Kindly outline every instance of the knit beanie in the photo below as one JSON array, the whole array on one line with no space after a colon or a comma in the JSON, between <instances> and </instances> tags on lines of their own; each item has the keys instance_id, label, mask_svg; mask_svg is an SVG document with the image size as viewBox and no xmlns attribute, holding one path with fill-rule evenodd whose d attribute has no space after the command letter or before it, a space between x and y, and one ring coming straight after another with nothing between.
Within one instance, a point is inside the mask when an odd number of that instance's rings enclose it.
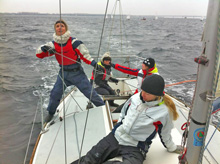
<instances>
[{"instance_id":1,"label":"knit beanie","mask_svg":"<svg viewBox=\"0 0 220 164\"><path fill-rule=\"evenodd\" d=\"M155 60L152 58L147 58L143 61L143 65L144 64L150 68L153 68L155 64Z\"/></svg>"},{"instance_id":2,"label":"knit beanie","mask_svg":"<svg viewBox=\"0 0 220 164\"><path fill-rule=\"evenodd\" d=\"M68 26L65 21L61 19L61 20L56 21L54 25L54 29L55 31L55 27L57 23L60 23L64 24L64 25L66 29L67 32L68 30Z\"/></svg>"},{"instance_id":3,"label":"knit beanie","mask_svg":"<svg viewBox=\"0 0 220 164\"><path fill-rule=\"evenodd\" d=\"M156 74L152 74L152 75L147 76L144 80L141 87L142 90L150 94L158 96L162 96L164 95L163 91L164 91L165 84L164 80L161 76Z\"/></svg>"},{"instance_id":4,"label":"knit beanie","mask_svg":"<svg viewBox=\"0 0 220 164\"><path fill-rule=\"evenodd\" d=\"M110 60L111 62L111 59L110 52L107 52L102 56L101 61L102 62L105 60Z\"/></svg>"}]
</instances>

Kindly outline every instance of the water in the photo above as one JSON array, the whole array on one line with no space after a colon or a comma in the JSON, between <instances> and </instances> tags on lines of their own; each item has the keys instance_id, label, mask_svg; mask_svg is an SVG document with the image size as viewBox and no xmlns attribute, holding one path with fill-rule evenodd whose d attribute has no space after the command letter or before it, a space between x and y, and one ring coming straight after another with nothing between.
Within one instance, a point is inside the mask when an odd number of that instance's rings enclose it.
<instances>
[{"instance_id":1,"label":"water","mask_svg":"<svg viewBox=\"0 0 220 164\"><path fill-rule=\"evenodd\" d=\"M35 112L38 112L36 120L26 163L28 163L36 140L41 127L40 111L38 106L39 102L39 92L43 97L43 108L46 109L48 102L48 97L55 81L58 69L58 64L53 57L41 60L35 57L36 48L40 45L52 40L53 28L53 23L60 17L57 15L11 15L1 14L0 19L0 114L0 164L18 164L23 163ZM120 25L117 21L111 29L110 19L106 19L106 26L101 48L99 53L102 54L109 49L113 57L120 53L122 48L122 54L135 55L141 57L153 57L156 61L160 74L165 78L166 84L173 83L185 80L195 80L197 71L197 64L193 61L195 57L199 56L201 52L201 39L204 23L198 19L159 18L157 21L148 16L146 21L141 20L142 17L137 17L131 16L131 19L124 22L123 31L126 36L122 38L123 43L121 45L120 29ZM83 41L88 48L92 56L97 56L99 48L103 20L103 16L75 16L67 15L62 17L67 21L72 35ZM195 83L185 83L180 85L166 88L167 92L190 104L193 94ZM134 58L131 63L133 68L140 68L142 60ZM87 75L91 76L92 67L82 63ZM113 59L113 63L119 63L126 66L124 59ZM114 76L122 76L119 72L114 71ZM109 36L111 32L110 43L109 45Z\"/></svg>"}]
</instances>

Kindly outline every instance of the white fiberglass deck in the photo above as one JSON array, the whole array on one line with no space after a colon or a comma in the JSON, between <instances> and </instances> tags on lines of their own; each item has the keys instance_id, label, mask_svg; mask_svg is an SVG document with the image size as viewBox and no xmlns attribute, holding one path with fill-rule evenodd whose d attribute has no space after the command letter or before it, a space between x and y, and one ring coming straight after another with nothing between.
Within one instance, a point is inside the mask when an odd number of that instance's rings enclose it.
<instances>
[{"instance_id":1,"label":"white fiberglass deck","mask_svg":"<svg viewBox=\"0 0 220 164\"><path fill-rule=\"evenodd\" d=\"M79 150L81 147L82 138L84 129L87 112L85 109L88 101L88 99L84 96L77 89L70 94L66 97L65 101L66 115L66 148L67 164L79 158ZM57 117L54 124L47 128L49 131L41 135L33 160L33 164L59 164L65 164L64 134L64 121L59 121L58 117ZM108 106L101 106L103 107L94 108L89 110L88 120L84 139L82 151L81 155L85 155L92 147L94 145L111 131L112 125L112 119L109 113ZM170 153L164 148L158 136L153 140L146 159L143 164L178 164L178 154ZM173 122L175 127L172 131L173 140L177 144L181 144L182 135L183 131L180 130L181 125L186 122L186 118L188 117L188 110L186 106L177 100L173 99L177 107L180 117L177 121ZM214 137L214 141L218 142L211 142L208 148L211 153L219 163L220 159L219 155L220 135L218 131ZM122 93L129 93L134 91L134 87L131 86L136 86L136 79L126 80L126 83L119 82L119 84L115 87L120 89ZM218 164L210 158L210 155L206 149L205 153L205 157L202 164L210 163L206 161L211 161L212 164ZM62 117L63 114L62 109L62 102L59 107L60 110L59 117ZM122 100L116 100L116 103L120 103ZM118 115L114 114L114 119L118 117ZM209 133L207 138L210 138L211 133ZM81 109L76 105L78 104L80 105ZM210 132L214 130L213 127ZM74 101L72 97L74 97ZM122 85L127 84L129 85Z\"/></svg>"}]
</instances>

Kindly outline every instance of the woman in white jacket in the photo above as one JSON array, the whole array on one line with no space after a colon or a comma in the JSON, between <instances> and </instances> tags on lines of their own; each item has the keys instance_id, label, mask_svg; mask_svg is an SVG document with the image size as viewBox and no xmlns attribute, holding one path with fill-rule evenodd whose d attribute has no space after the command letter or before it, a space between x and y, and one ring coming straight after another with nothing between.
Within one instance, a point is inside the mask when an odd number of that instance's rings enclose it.
<instances>
[{"instance_id":1,"label":"woman in white jacket","mask_svg":"<svg viewBox=\"0 0 220 164\"><path fill-rule=\"evenodd\" d=\"M176 146L172 140L171 131L173 127L172 120L176 120L178 116L175 105L171 99L166 95L164 95L164 87L165 85L164 80L160 75L155 74L147 76L143 82L141 87L142 91L132 96L125 104L122 109L119 120L113 130L109 135L104 138L95 146L84 156L78 160L73 162L72 164L78 164L80 159L80 164L99 164L103 163L108 164L117 164L121 163L126 164L142 164L146 157L146 154L152 142L152 140L156 135L158 133L165 148L170 152L180 153L181 149L181 146L177 145ZM121 155L123 160L122 162L118 161L109 161L107 160L113 158L120 155Z\"/></svg>"}]
</instances>

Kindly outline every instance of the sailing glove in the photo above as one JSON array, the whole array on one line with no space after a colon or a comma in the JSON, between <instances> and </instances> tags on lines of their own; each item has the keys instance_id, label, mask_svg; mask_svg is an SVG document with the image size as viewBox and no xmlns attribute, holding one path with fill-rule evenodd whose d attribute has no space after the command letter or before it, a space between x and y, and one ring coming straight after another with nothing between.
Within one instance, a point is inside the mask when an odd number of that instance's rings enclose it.
<instances>
[{"instance_id":1,"label":"sailing glove","mask_svg":"<svg viewBox=\"0 0 220 164\"><path fill-rule=\"evenodd\" d=\"M115 68L115 64L111 63L110 62L111 66L111 67Z\"/></svg>"},{"instance_id":2,"label":"sailing glove","mask_svg":"<svg viewBox=\"0 0 220 164\"><path fill-rule=\"evenodd\" d=\"M117 84L119 81L118 79L110 77L110 80L115 83Z\"/></svg>"},{"instance_id":3,"label":"sailing glove","mask_svg":"<svg viewBox=\"0 0 220 164\"><path fill-rule=\"evenodd\" d=\"M56 53L55 49L49 46L45 46L47 45L43 46L42 45L41 50L44 52L49 52L51 54L55 54Z\"/></svg>"}]
</instances>

